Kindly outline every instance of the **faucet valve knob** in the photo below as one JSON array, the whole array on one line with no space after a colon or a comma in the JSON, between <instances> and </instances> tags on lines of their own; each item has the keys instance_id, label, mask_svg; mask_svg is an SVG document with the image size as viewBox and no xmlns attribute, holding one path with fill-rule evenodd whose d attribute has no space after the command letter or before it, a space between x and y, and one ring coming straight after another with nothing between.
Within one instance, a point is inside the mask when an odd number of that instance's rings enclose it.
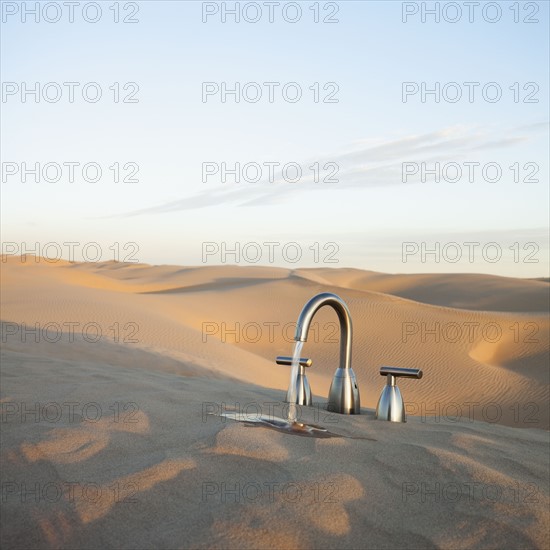
<instances>
[{"instance_id":1,"label":"faucet valve knob","mask_svg":"<svg viewBox=\"0 0 550 550\"><path fill-rule=\"evenodd\" d=\"M280 365L284 365L288 366L292 365L293 358L289 356L278 356L276 359L276 363ZM301 367L311 367L312 365L312 360L308 358L300 358L300 363L299 363Z\"/></svg>"},{"instance_id":2,"label":"faucet valve knob","mask_svg":"<svg viewBox=\"0 0 550 550\"><path fill-rule=\"evenodd\" d=\"M380 368L380 375L384 376L387 375L388 377L388 384L395 385L395 378L399 377L420 379L423 375L422 369L417 369L394 367L390 367L386 366Z\"/></svg>"},{"instance_id":3,"label":"faucet valve knob","mask_svg":"<svg viewBox=\"0 0 550 550\"><path fill-rule=\"evenodd\" d=\"M377 405L376 414L377 419L395 422L406 422L406 417L403 399L400 391L396 384L396 377L414 378L419 379L424 375L421 369L417 369L394 367L380 367L380 375L387 376L387 383L383 390Z\"/></svg>"}]
</instances>

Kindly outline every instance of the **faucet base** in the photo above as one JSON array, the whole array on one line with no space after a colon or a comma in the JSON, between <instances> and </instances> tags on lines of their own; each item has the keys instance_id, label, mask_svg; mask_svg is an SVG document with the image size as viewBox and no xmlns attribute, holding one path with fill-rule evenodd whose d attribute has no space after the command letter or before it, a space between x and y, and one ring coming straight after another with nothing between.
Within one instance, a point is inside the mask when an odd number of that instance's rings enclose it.
<instances>
[{"instance_id":1,"label":"faucet base","mask_svg":"<svg viewBox=\"0 0 550 550\"><path fill-rule=\"evenodd\" d=\"M389 384L385 386L379 399L376 411L376 418L380 420L385 420L393 422L406 422L406 417L403 400L399 389L397 386Z\"/></svg>"},{"instance_id":2,"label":"faucet base","mask_svg":"<svg viewBox=\"0 0 550 550\"><path fill-rule=\"evenodd\" d=\"M344 414L360 414L360 397L355 375L351 368L338 368L335 373L329 392L328 405L328 411Z\"/></svg>"}]
</instances>

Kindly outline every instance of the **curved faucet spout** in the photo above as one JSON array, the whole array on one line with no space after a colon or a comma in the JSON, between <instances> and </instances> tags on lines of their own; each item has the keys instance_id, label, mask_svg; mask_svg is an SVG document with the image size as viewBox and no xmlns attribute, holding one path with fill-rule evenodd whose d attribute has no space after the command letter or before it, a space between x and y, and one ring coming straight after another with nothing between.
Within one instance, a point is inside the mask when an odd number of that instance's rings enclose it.
<instances>
[{"instance_id":1,"label":"curved faucet spout","mask_svg":"<svg viewBox=\"0 0 550 550\"><path fill-rule=\"evenodd\" d=\"M351 315L345 302L337 295L330 293L321 293L310 299L303 308L298 319L295 336L296 341L307 341L308 333L313 317L320 308L327 305L332 307L337 313L340 324L340 363L334 375L329 392L328 410L344 414L360 414L360 398L355 375L351 366L352 336L352 328Z\"/></svg>"},{"instance_id":2,"label":"curved faucet spout","mask_svg":"<svg viewBox=\"0 0 550 550\"><path fill-rule=\"evenodd\" d=\"M338 316L340 327L340 368L351 369L352 331L352 327L351 316L348 308L344 301L338 296L332 293L322 293L315 296L308 301L303 308L298 318L295 335L295 340L305 342L307 341L308 332L313 318L317 311L322 307L328 305L332 307L336 312Z\"/></svg>"}]
</instances>

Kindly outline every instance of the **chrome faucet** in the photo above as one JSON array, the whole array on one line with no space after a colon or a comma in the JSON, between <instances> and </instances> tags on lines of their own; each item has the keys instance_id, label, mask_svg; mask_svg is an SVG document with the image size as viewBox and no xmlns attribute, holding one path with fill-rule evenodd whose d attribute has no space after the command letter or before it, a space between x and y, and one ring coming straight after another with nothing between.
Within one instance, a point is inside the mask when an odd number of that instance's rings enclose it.
<instances>
[{"instance_id":1,"label":"chrome faucet","mask_svg":"<svg viewBox=\"0 0 550 550\"><path fill-rule=\"evenodd\" d=\"M306 342L311 322L315 314L321 307L329 305L336 311L340 324L340 363L335 373L329 390L328 411L344 414L360 414L360 396L355 375L351 367L352 335L352 326L350 313L344 301L337 295L330 293L321 293L310 299L303 308L298 318L295 336L296 341ZM306 404L309 387L304 368L307 359L300 359L300 380L295 382L308 388L301 392L296 392L297 398L297 403ZM291 364L291 359L278 357L276 361L280 364ZM289 387L287 399L291 392Z\"/></svg>"},{"instance_id":2,"label":"chrome faucet","mask_svg":"<svg viewBox=\"0 0 550 550\"><path fill-rule=\"evenodd\" d=\"M380 420L385 420L393 422L406 422L405 405L400 391L396 383L396 378L400 377L420 379L423 375L422 370L409 368L389 367L380 367L380 376L387 376L387 381L378 402L376 412L376 418Z\"/></svg>"},{"instance_id":3,"label":"chrome faucet","mask_svg":"<svg viewBox=\"0 0 550 550\"><path fill-rule=\"evenodd\" d=\"M307 358L300 358L299 365L299 372L295 381L295 389L296 403L301 405L308 406L312 406L312 398L310 386L305 371L305 367L311 367L312 363L312 360ZM293 357L276 357L276 363L280 365L292 365ZM287 393L286 402L290 402L292 393L291 394L292 385L290 385Z\"/></svg>"}]
</instances>

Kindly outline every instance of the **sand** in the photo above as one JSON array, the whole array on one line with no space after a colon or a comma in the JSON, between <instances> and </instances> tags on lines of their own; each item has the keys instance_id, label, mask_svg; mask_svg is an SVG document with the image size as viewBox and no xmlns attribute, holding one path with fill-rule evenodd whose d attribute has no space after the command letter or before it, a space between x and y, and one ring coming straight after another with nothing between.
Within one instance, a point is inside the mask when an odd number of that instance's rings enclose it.
<instances>
[{"instance_id":1,"label":"sand","mask_svg":"<svg viewBox=\"0 0 550 550\"><path fill-rule=\"evenodd\" d=\"M2 496L1 545L7 548L549 548L548 282L481 275L388 275L352 269L282 269L270 267L188 267L114 263L81 264L9 257L2 261L1 467ZM281 417L289 369L275 364L274 356L292 354L293 324L308 298L321 291L335 292L348 303L354 325L353 364L361 393L362 415L348 416L327 413L323 408L338 357L337 315L327 307L319 312L303 354L314 359L309 375L315 407L301 409L302 421L326 427L335 437L304 437L205 413L235 409ZM374 409L385 380L377 372L383 364L424 369L423 379L398 381L409 411L407 424L375 421Z\"/></svg>"}]
</instances>

